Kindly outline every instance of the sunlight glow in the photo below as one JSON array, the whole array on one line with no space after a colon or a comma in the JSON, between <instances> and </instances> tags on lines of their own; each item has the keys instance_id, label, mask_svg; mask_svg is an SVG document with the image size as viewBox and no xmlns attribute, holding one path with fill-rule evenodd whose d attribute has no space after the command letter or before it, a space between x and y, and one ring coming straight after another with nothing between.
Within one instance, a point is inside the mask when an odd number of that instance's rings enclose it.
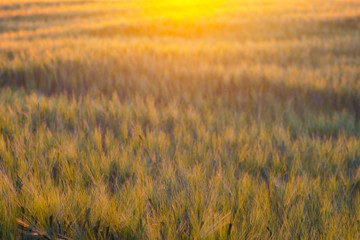
<instances>
[{"instance_id":1,"label":"sunlight glow","mask_svg":"<svg viewBox=\"0 0 360 240\"><path fill-rule=\"evenodd\" d=\"M157 0L151 1L142 2L141 5L146 8L147 8L148 12L152 14L157 17L161 17L166 18L173 20L193 20L197 18L206 17L211 15L215 13L221 6L224 0L171 0L173 1L165 0Z\"/></svg>"}]
</instances>

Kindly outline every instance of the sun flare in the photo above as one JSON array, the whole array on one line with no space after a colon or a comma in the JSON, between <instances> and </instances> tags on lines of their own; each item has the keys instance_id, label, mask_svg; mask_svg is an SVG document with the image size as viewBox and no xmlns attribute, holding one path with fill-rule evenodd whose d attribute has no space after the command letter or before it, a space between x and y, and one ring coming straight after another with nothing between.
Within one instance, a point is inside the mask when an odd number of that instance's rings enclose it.
<instances>
[{"instance_id":1,"label":"sun flare","mask_svg":"<svg viewBox=\"0 0 360 240\"><path fill-rule=\"evenodd\" d=\"M206 17L211 15L215 13L221 6L224 2L224 0L175 0L171 1L165 0L157 0L153 1L148 1L140 3L146 10L156 16L170 19L175 20L192 20L197 18Z\"/></svg>"}]
</instances>

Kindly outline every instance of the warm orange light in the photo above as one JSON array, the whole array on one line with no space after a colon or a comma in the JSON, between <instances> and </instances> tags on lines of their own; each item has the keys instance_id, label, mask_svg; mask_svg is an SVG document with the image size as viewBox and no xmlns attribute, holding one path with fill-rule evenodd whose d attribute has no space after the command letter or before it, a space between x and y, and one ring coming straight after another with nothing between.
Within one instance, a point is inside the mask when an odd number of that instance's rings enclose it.
<instances>
[{"instance_id":1,"label":"warm orange light","mask_svg":"<svg viewBox=\"0 0 360 240\"><path fill-rule=\"evenodd\" d=\"M154 0L150 1L142 2L142 7L146 6L151 13L155 16L159 17L163 17L175 20L191 20L195 18L208 16L216 12L221 6L224 0Z\"/></svg>"}]
</instances>

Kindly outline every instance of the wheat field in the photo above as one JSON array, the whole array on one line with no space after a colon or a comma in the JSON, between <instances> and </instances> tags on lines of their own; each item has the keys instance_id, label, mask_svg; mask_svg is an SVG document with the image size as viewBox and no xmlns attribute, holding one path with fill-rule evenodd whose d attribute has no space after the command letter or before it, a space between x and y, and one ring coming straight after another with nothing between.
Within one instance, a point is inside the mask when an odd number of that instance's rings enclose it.
<instances>
[{"instance_id":1,"label":"wheat field","mask_svg":"<svg viewBox=\"0 0 360 240\"><path fill-rule=\"evenodd\" d=\"M360 239L360 2L356 0L231 0L190 1L140 0L134 1L105 0L0 0L0 239L273 239Z\"/></svg>"}]
</instances>

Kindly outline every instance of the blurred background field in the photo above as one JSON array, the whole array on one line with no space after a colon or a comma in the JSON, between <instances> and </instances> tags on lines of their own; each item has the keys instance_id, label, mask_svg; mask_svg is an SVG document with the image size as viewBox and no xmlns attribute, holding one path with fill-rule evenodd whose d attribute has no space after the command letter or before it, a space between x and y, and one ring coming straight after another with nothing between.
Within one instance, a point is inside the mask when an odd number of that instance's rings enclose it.
<instances>
[{"instance_id":1,"label":"blurred background field","mask_svg":"<svg viewBox=\"0 0 360 240\"><path fill-rule=\"evenodd\" d=\"M360 117L360 2L356 0L297 0L293 1L263 0L158 1L142 0L135 1L3 0L0 4L0 239L15 239L21 236L32 240L35 231L19 230L17 219L33 226L44 240L62 236L75 239L360 239Z\"/></svg>"}]
</instances>

